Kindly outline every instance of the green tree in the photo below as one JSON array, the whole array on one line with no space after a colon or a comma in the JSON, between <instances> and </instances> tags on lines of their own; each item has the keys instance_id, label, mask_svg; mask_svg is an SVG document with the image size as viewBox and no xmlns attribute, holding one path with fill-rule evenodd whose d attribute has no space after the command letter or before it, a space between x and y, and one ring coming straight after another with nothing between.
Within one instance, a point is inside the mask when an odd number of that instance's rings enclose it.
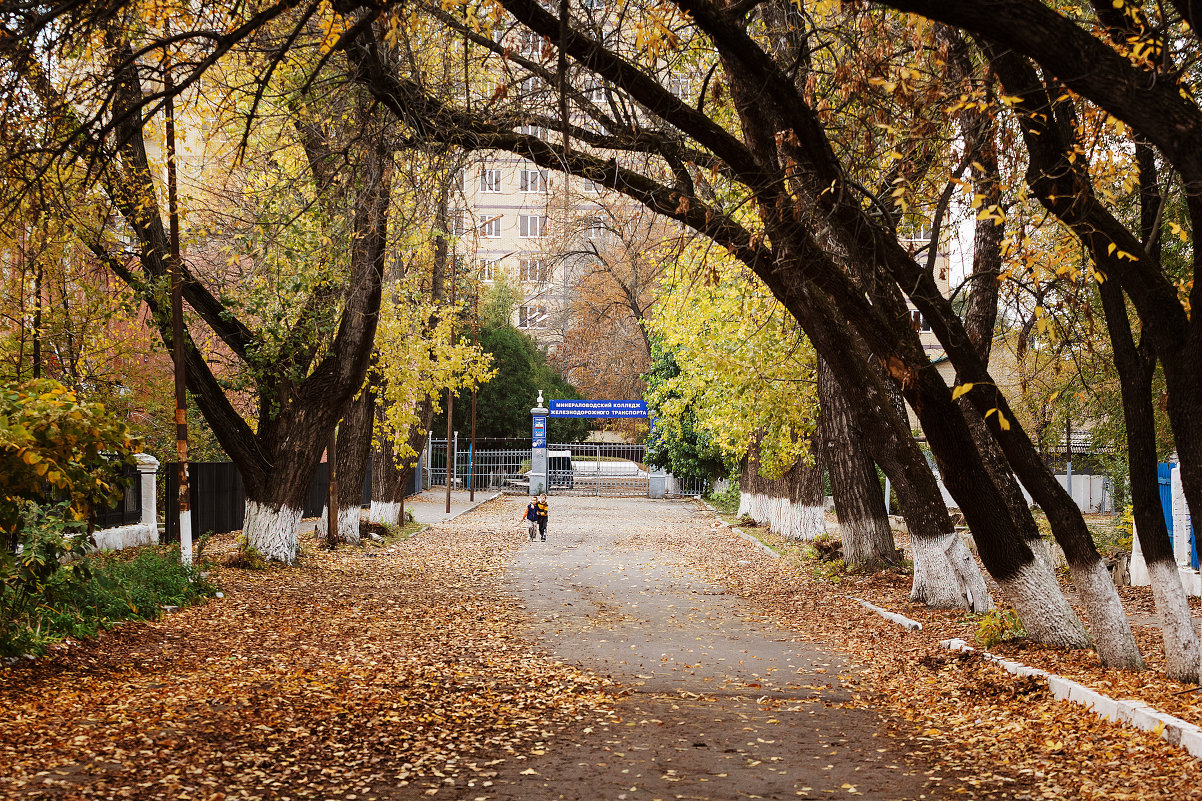
<instances>
[{"instance_id":1,"label":"green tree","mask_svg":"<svg viewBox=\"0 0 1202 801\"><path fill-rule=\"evenodd\" d=\"M581 395L572 385L548 364L546 351L530 336L507 324L500 326L483 328L480 332L480 347L491 356L496 376L479 388L477 395L477 435L481 437L504 438L529 438L531 434L531 410L541 389L545 399L581 399ZM548 437L551 442L576 442L586 438L592 425L585 419L552 418L548 420ZM471 392L461 392L455 398L453 423L461 438L469 434L471 429ZM445 431L446 417L444 410L436 416L432 429L436 432Z\"/></svg>"},{"instance_id":2,"label":"green tree","mask_svg":"<svg viewBox=\"0 0 1202 801\"><path fill-rule=\"evenodd\" d=\"M710 480L729 475L735 467L724 459L721 450L706 433L699 428L694 404L681 396L680 391L672 386L672 381L681 375L681 369L672 352L657 341L652 340L652 368L644 377L648 386L648 409L657 420L648 441L647 459L648 465L666 469L677 477ZM674 407L669 415L669 405Z\"/></svg>"}]
</instances>

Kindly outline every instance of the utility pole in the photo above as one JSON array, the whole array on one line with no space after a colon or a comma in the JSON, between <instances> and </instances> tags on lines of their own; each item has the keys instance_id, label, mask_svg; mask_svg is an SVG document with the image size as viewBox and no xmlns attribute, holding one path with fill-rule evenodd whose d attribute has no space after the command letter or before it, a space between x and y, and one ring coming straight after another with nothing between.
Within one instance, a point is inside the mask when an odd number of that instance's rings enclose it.
<instances>
[{"instance_id":1,"label":"utility pole","mask_svg":"<svg viewBox=\"0 0 1202 801\"><path fill-rule=\"evenodd\" d=\"M182 276L183 268L180 250L176 166L176 139L174 109L174 86L170 65L164 64L165 111L165 132L166 136L168 185L170 298L172 318L172 347L174 367L176 437L178 472L178 502L181 561L185 564L192 564L192 540L188 472L188 451L186 371L182 293Z\"/></svg>"},{"instance_id":2,"label":"utility pole","mask_svg":"<svg viewBox=\"0 0 1202 801\"><path fill-rule=\"evenodd\" d=\"M331 548L337 547L339 541L338 518L338 488L337 475L336 436L337 424L330 432L327 448L328 481L327 515L327 545Z\"/></svg>"},{"instance_id":3,"label":"utility pole","mask_svg":"<svg viewBox=\"0 0 1202 801\"><path fill-rule=\"evenodd\" d=\"M473 383L471 402L471 439L469 465L469 501L474 503L475 488L474 483L474 457L476 453L477 419L477 386ZM473 325L473 346L479 346L479 318L478 313L479 285L477 284L474 296Z\"/></svg>"},{"instance_id":4,"label":"utility pole","mask_svg":"<svg viewBox=\"0 0 1202 801\"><path fill-rule=\"evenodd\" d=\"M448 387L446 408L447 416L446 443L446 481L445 512L449 514L451 509L451 490L453 482L452 442L453 412L454 391ZM450 310L452 323L450 331L451 342L454 343L454 309L456 298L456 259L452 257L448 259L450 266Z\"/></svg>"}]
</instances>

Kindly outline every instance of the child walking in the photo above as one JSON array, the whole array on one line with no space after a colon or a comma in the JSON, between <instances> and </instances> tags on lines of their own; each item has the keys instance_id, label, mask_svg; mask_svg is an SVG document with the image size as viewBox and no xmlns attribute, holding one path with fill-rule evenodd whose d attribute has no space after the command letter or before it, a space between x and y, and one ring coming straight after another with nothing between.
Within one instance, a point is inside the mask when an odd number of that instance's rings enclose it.
<instances>
[{"instance_id":1,"label":"child walking","mask_svg":"<svg viewBox=\"0 0 1202 801\"><path fill-rule=\"evenodd\" d=\"M538 499L530 501L523 514L522 519L526 524L529 541L534 542L539 525Z\"/></svg>"},{"instance_id":2,"label":"child walking","mask_svg":"<svg viewBox=\"0 0 1202 801\"><path fill-rule=\"evenodd\" d=\"M546 541L549 507L546 494L541 494L538 499L536 506L538 515L538 524L541 541Z\"/></svg>"}]
</instances>

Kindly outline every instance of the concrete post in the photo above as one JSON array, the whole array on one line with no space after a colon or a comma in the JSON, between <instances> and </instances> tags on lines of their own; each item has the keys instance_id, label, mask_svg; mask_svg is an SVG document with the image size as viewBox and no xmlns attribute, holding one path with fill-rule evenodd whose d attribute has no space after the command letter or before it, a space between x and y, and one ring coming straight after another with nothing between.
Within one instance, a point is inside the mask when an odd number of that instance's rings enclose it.
<instances>
[{"instance_id":1,"label":"concrete post","mask_svg":"<svg viewBox=\"0 0 1202 801\"><path fill-rule=\"evenodd\" d=\"M666 497L667 491L667 474L661 469L656 468L649 474L648 483L648 488L649 498L654 499L662 499Z\"/></svg>"},{"instance_id":2,"label":"concrete post","mask_svg":"<svg viewBox=\"0 0 1202 801\"><path fill-rule=\"evenodd\" d=\"M140 523L145 526L150 526L152 531L157 532L157 474L160 464L156 458L148 454L138 453L135 457L139 474L141 495L141 518Z\"/></svg>"},{"instance_id":3,"label":"concrete post","mask_svg":"<svg viewBox=\"0 0 1202 801\"><path fill-rule=\"evenodd\" d=\"M549 412L545 405L541 388L538 392L537 404L531 409L532 419L532 457L531 470L529 476L529 495L537 495L546 492L548 487L547 416Z\"/></svg>"}]
</instances>

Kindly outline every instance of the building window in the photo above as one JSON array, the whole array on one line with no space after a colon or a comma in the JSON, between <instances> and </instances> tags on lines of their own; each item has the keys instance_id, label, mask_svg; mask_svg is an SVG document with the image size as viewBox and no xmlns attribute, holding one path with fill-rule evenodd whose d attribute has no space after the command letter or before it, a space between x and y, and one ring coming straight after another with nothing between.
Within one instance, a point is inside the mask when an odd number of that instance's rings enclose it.
<instances>
[{"instance_id":1,"label":"building window","mask_svg":"<svg viewBox=\"0 0 1202 801\"><path fill-rule=\"evenodd\" d=\"M911 327L917 332L927 333L931 331L930 325L918 310L910 310Z\"/></svg>"},{"instance_id":2,"label":"building window","mask_svg":"<svg viewBox=\"0 0 1202 801\"><path fill-rule=\"evenodd\" d=\"M584 231L587 238L592 239L597 239L602 236L604 229L603 220L597 216L590 216L585 218L584 223Z\"/></svg>"},{"instance_id":3,"label":"building window","mask_svg":"<svg viewBox=\"0 0 1202 801\"><path fill-rule=\"evenodd\" d=\"M480 280L487 281L492 281L496 279L497 259L482 259L479 260L479 274Z\"/></svg>"},{"instance_id":4,"label":"building window","mask_svg":"<svg viewBox=\"0 0 1202 801\"><path fill-rule=\"evenodd\" d=\"M497 238L501 236L501 215L483 214L479 214L479 227L481 236L487 238Z\"/></svg>"},{"instance_id":5,"label":"building window","mask_svg":"<svg viewBox=\"0 0 1202 801\"><path fill-rule=\"evenodd\" d=\"M606 6L607 0L581 0L582 6L589 11L598 12L604 10Z\"/></svg>"},{"instance_id":6,"label":"building window","mask_svg":"<svg viewBox=\"0 0 1202 801\"><path fill-rule=\"evenodd\" d=\"M595 104L604 104L606 101L604 84L597 83L586 87L583 93L585 98L589 101Z\"/></svg>"},{"instance_id":7,"label":"building window","mask_svg":"<svg viewBox=\"0 0 1202 801\"><path fill-rule=\"evenodd\" d=\"M520 173L520 192L546 192L548 187L548 171L544 169L523 169Z\"/></svg>"},{"instance_id":8,"label":"building window","mask_svg":"<svg viewBox=\"0 0 1202 801\"><path fill-rule=\"evenodd\" d=\"M542 92L545 86L544 82L541 77L534 76L525 78L521 82L521 94L525 97L529 97Z\"/></svg>"},{"instance_id":9,"label":"building window","mask_svg":"<svg viewBox=\"0 0 1202 801\"><path fill-rule=\"evenodd\" d=\"M519 236L523 238L528 238L543 237L545 230L545 217L540 215L531 215L521 214L519 217Z\"/></svg>"},{"instance_id":10,"label":"building window","mask_svg":"<svg viewBox=\"0 0 1202 801\"><path fill-rule=\"evenodd\" d=\"M522 54L537 59L541 58L542 53L543 37L531 30L527 29L521 29L517 35L517 47Z\"/></svg>"},{"instance_id":11,"label":"building window","mask_svg":"<svg viewBox=\"0 0 1202 801\"><path fill-rule=\"evenodd\" d=\"M462 168L455 170L453 176L453 184L462 194L466 189L466 169Z\"/></svg>"},{"instance_id":12,"label":"building window","mask_svg":"<svg viewBox=\"0 0 1202 801\"><path fill-rule=\"evenodd\" d=\"M688 101L691 96L691 80L687 77L676 75L671 75L669 79L669 83L668 87L670 92L683 101Z\"/></svg>"},{"instance_id":13,"label":"building window","mask_svg":"<svg viewBox=\"0 0 1202 801\"><path fill-rule=\"evenodd\" d=\"M534 125L524 125L518 127L518 132L521 134L534 137L542 141L548 141L548 132L545 127Z\"/></svg>"},{"instance_id":14,"label":"building window","mask_svg":"<svg viewBox=\"0 0 1202 801\"><path fill-rule=\"evenodd\" d=\"M549 265L545 259L519 259L519 277L521 282L527 282L544 284L550 282L550 269Z\"/></svg>"},{"instance_id":15,"label":"building window","mask_svg":"<svg viewBox=\"0 0 1202 801\"><path fill-rule=\"evenodd\" d=\"M480 191L488 193L498 193L502 191L501 186L501 170L495 169L482 168L480 175Z\"/></svg>"},{"instance_id":16,"label":"building window","mask_svg":"<svg viewBox=\"0 0 1202 801\"><path fill-rule=\"evenodd\" d=\"M519 317L518 328L544 329L547 327L547 319L548 317L546 307L541 305L524 305L519 308Z\"/></svg>"},{"instance_id":17,"label":"building window","mask_svg":"<svg viewBox=\"0 0 1202 801\"><path fill-rule=\"evenodd\" d=\"M465 235L466 231L466 225L465 221L466 213L463 209L452 210L449 214L449 232L451 236L461 237Z\"/></svg>"},{"instance_id":18,"label":"building window","mask_svg":"<svg viewBox=\"0 0 1202 801\"><path fill-rule=\"evenodd\" d=\"M588 179L583 179L583 188L586 193L593 194L600 194L604 188L601 183Z\"/></svg>"}]
</instances>

